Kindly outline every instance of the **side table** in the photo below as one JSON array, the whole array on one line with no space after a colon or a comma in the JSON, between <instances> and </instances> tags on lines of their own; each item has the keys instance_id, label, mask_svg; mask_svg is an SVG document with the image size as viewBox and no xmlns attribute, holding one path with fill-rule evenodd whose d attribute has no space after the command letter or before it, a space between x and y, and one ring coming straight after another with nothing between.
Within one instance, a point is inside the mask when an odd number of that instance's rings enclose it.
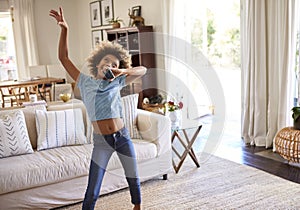
<instances>
[{"instance_id":1,"label":"side table","mask_svg":"<svg viewBox=\"0 0 300 210\"><path fill-rule=\"evenodd\" d=\"M276 134L275 139L276 140L274 140L276 152L285 159L292 162L300 163L300 130L295 129L292 127L286 127L282 129Z\"/></svg>"},{"instance_id":2,"label":"side table","mask_svg":"<svg viewBox=\"0 0 300 210\"><path fill-rule=\"evenodd\" d=\"M173 158L172 160L173 166L176 173L178 173L181 167L187 156L188 155L190 156L197 167L197 168L201 167L199 163L192 147L202 127L202 125L200 125L196 127L182 128L180 128L172 131L172 136L171 140L172 144L172 149L179 159L179 162L176 164L174 160ZM183 146L184 150L182 154L180 154L176 148L175 149L173 142L174 144L175 139L178 139L182 146ZM189 137L187 133L188 130L193 129L193 128L196 129L191 139ZM181 130L184 135L186 141L185 142L181 134Z\"/></svg>"}]
</instances>

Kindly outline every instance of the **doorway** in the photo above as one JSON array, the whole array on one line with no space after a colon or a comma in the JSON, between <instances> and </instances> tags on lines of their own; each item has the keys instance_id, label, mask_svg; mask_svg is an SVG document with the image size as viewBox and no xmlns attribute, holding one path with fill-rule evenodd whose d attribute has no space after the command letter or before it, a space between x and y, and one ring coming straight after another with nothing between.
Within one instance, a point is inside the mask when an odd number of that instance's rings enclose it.
<instances>
[{"instance_id":1,"label":"doorway","mask_svg":"<svg viewBox=\"0 0 300 210\"><path fill-rule=\"evenodd\" d=\"M224 93L226 110L226 118L224 130L220 144L222 147L219 146L216 152L221 154L224 151L223 146L229 145L227 146L231 149L225 153L236 153L236 151L232 152L232 146L238 148L239 152L242 144L241 133L241 71L240 28L240 0L229 0L225 1L219 0L206 0L194 1L191 3L192 7L187 7L187 20L189 20L189 26L191 29L191 43L201 51L209 61L219 78ZM202 135L202 139L206 139L209 131L209 125L203 127Z\"/></svg>"}]
</instances>

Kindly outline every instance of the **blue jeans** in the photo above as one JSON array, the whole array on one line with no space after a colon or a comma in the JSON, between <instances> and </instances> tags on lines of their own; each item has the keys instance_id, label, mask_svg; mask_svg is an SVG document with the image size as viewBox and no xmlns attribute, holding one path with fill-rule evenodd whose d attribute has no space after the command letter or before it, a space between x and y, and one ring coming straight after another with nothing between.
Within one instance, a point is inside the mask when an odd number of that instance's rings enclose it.
<instances>
[{"instance_id":1,"label":"blue jeans","mask_svg":"<svg viewBox=\"0 0 300 210\"><path fill-rule=\"evenodd\" d=\"M126 178L129 186L131 197L131 202L134 204L140 204L141 200L140 183L137 170L136 157L134 148L127 129L123 127L122 129L113 134L107 135L93 134L94 141L94 145L90 167L89 175L88 184L83 203L82 208L83 210L94 209L95 204L99 195L100 190L102 182L106 169L108 163L110 158L114 151L116 151L119 158L124 169Z\"/></svg>"}]
</instances>

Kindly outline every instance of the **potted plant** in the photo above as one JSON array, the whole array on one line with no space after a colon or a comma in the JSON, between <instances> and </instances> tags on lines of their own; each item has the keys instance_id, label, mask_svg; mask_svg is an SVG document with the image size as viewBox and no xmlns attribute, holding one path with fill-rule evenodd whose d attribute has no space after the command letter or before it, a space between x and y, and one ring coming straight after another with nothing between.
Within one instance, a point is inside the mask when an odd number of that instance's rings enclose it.
<instances>
[{"instance_id":1,"label":"potted plant","mask_svg":"<svg viewBox=\"0 0 300 210\"><path fill-rule=\"evenodd\" d=\"M296 106L294 107L293 107L291 111L293 112L292 116L294 120L294 129L296 129L300 130L300 107Z\"/></svg>"},{"instance_id":2,"label":"potted plant","mask_svg":"<svg viewBox=\"0 0 300 210\"><path fill-rule=\"evenodd\" d=\"M120 28L121 24L120 23L124 21L118 17L116 18L112 18L107 21L112 25L113 28Z\"/></svg>"},{"instance_id":3,"label":"potted plant","mask_svg":"<svg viewBox=\"0 0 300 210\"><path fill-rule=\"evenodd\" d=\"M184 103L180 102L177 104L173 101L167 101L169 102L165 103L165 109L168 111L170 120L171 120L171 126L172 130L176 130L180 126L181 122L181 114L180 110L183 108L183 104Z\"/></svg>"},{"instance_id":4,"label":"potted plant","mask_svg":"<svg viewBox=\"0 0 300 210\"><path fill-rule=\"evenodd\" d=\"M173 111L182 109L183 108L183 104L184 103L180 102L177 104L176 105L174 101L170 101L165 104L169 112L173 112Z\"/></svg>"}]
</instances>

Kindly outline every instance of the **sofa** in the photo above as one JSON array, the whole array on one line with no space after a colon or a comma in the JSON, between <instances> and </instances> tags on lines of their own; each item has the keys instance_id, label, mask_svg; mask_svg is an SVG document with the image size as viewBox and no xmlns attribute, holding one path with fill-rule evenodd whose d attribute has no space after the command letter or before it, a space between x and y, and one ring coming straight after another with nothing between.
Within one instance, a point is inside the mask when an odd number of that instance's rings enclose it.
<instances>
[{"instance_id":1,"label":"sofa","mask_svg":"<svg viewBox=\"0 0 300 210\"><path fill-rule=\"evenodd\" d=\"M74 99L66 103L60 102L49 103L45 106L39 105L0 110L0 123L2 127L0 134L0 175L0 209L6 210L11 209L50 209L82 201L86 190L91 153L93 148L92 139L92 126L88 119L85 107L80 100ZM171 133L170 124L168 117L136 108L137 99L133 100L126 96L122 100L126 118L125 126L130 126L129 130L131 135L136 131L132 139L136 151L138 167L141 182L151 179L167 179L166 175L172 170ZM120 162L115 153L110 160L100 193L102 195L124 188L128 187ZM14 139L16 145L8 144L12 147L18 145L24 147L23 151L15 153L18 149L4 152L5 138L9 139L2 129L6 126L7 131L18 137ZM129 109L132 116L126 116ZM13 132L9 126L15 127ZM63 136L66 140L60 140Z\"/></svg>"}]
</instances>

